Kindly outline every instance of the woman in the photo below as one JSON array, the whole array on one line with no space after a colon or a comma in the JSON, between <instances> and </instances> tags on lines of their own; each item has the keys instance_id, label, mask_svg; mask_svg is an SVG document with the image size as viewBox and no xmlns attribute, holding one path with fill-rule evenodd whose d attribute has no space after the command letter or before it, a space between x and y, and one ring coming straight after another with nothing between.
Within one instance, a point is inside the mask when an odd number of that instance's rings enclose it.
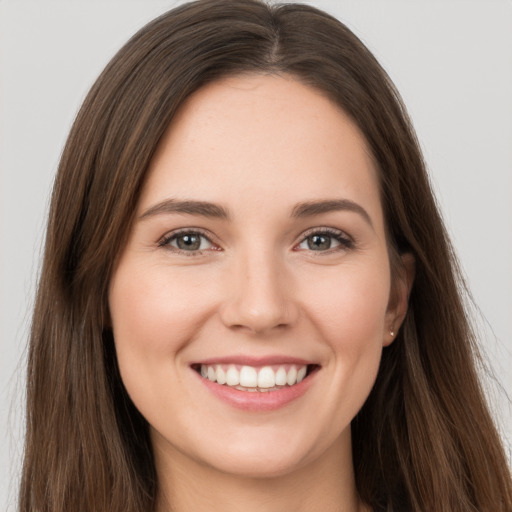
<instances>
[{"instance_id":1,"label":"woman","mask_svg":"<svg viewBox=\"0 0 512 512\"><path fill-rule=\"evenodd\" d=\"M179 7L146 26L114 57L89 93L70 134L56 179L30 345L26 453L20 500L20 511L251 510L512 510L512 490L505 457L476 377L474 340L461 301L457 268L427 180L417 141L395 89L372 55L346 27L320 11L301 5L267 6L261 2L208 0Z\"/></svg>"}]
</instances>

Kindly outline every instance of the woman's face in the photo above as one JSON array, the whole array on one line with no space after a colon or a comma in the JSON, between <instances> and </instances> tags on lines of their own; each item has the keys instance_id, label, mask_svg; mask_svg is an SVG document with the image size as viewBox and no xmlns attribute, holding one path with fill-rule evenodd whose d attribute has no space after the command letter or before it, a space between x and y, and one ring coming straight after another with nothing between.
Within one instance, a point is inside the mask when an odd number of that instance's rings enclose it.
<instances>
[{"instance_id":1,"label":"woman's face","mask_svg":"<svg viewBox=\"0 0 512 512\"><path fill-rule=\"evenodd\" d=\"M288 77L253 75L224 79L198 90L183 106L160 143L141 196L134 225L109 287L109 302L116 348L122 380L134 404L148 421L157 459L202 464L225 472L255 476L284 474L336 455L350 459L350 423L367 398L376 376L383 346L390 343L403 314L406 292L393 299L389 262L377 174L362 135L352 121L322 94Z\"/></svg>"}]
</instances>

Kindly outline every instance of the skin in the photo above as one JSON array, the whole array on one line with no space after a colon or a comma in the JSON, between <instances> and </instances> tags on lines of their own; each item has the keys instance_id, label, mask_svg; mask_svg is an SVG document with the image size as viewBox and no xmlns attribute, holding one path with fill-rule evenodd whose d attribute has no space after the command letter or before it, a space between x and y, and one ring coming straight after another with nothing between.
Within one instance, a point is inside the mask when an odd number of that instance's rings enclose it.
<instances>
[{"instance_id":1,"label":"skin","mask_svg":"<svg viewBox=\"0 0 512 512\"><path fill-rule=\"evenodd\" d=\"M149 422L161 492L158 510L171 510L166 496L172 496L173 511L265 511L366 511L356 494L352 464L350 423L366 399L375 380L383 346L390 344L405 314L412 272L410 262L405 261L408 272L392 281L377 174L364 139L357 127L340 109L319 92L287 76L247 75L220 80L199 90L184 103L157 149L138 205L137 218L110 284L109 303L121 376L132 401ZM268 356L277 354L302 358L320 365L304 395L275 411L257 412L237 409L213 396L190 366L193 362L230 355ZM215 202L229 212L229 219L179 212L144 213L167 199ZM351 200L367 213L343 209L294 218L292 211L298 203L333 199ZM184 229L203 233L201 251L179 250L177 237L168 242L168 235ZM351 243L345 246L331 234L324 235L331 248L311 250L311 234L324 232L326 226Z\"/></svg>"}]
</instances>

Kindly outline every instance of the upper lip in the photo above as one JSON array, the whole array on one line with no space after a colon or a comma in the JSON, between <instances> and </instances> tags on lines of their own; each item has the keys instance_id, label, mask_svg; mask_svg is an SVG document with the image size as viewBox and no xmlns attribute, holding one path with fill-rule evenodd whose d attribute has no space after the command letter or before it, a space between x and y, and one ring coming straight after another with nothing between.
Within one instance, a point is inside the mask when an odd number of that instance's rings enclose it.
<instances>
[{"instance_id":1,"label":"upper lip","mask_svg":"<svg viewBox=\"0 0 512 512\"><path fill-rule=\"evenodd\" d=\"M258 367L285 364L306 365L319 364L313 361L300 358L283 355L272 355L259 357L239 355L232 355L223 357L222 356L205 359L192 363L192 365L203 364L203 365L228 364Z\"/></svg>"}]
</instances>

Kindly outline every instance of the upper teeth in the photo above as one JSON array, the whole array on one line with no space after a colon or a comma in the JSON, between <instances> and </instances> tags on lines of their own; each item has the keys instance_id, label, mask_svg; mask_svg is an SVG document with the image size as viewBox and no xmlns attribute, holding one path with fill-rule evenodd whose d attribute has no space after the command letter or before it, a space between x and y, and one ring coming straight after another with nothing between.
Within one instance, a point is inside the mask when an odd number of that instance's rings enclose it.
<instances>
[{"instance_id":1,"label":"upper teeth","mask_svg":"<svg viewBox=\"0 0 512 512\"><path fill-rule=\"evenodd\" d=\"M211 381L219 384L242 388L254 388L269 389L278 386L291 386L302 381L306 375L307 369L307 365L298 365L266 366L259 368L248 366L223 365L219 364L213 365L206 365L202 364L200 369L201 375Z\"/></svg>"}]
</instances>

